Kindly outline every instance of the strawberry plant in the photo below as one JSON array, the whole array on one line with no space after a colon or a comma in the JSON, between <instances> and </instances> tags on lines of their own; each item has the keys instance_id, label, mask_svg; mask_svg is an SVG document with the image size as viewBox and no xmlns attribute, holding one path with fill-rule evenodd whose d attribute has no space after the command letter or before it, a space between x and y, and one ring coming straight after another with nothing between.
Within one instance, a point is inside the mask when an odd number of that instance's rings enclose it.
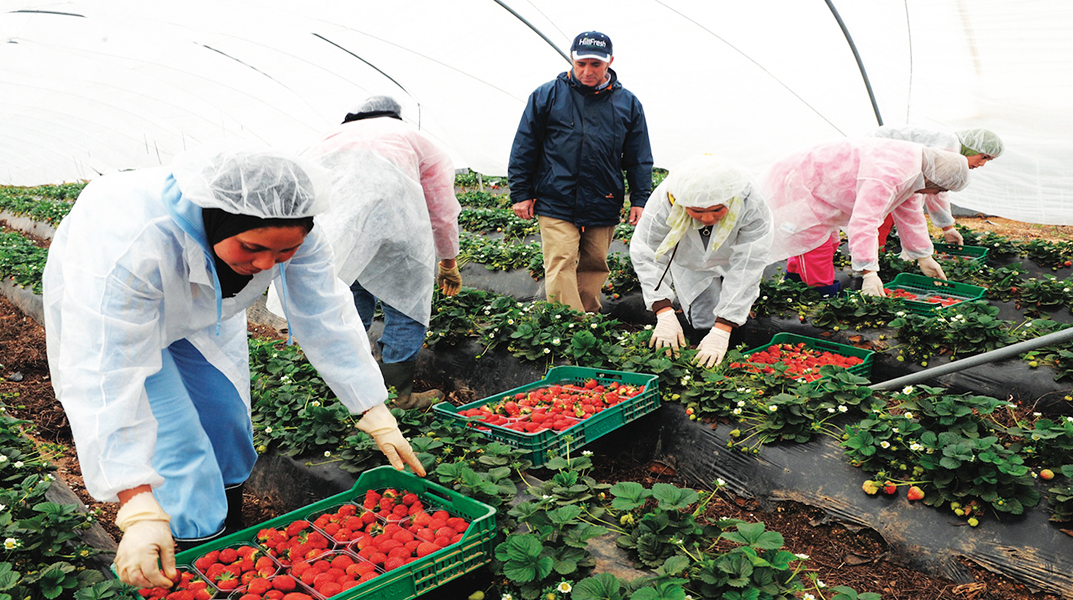
<instances>
[{"instance_id":1,"label":"strawberry plant","mask_svg":"<svg viewBox=\"0 0 1073 600\"><path fill-rule=\"evenodd\" d=\"M904 312L898 300L851 293L846 295L829 298L818 304L815 310L811 313L812 323L819 327L833 327L836 331L840 328L869 328L884 327L897 316L897 312ZM805 320L804 313L800 319Z\"/></svg>"},{"instance_id":2,"label":"strawberry plant","mask_svg":"<svg viewBox=\"0 0 1073 600\"><path fill-rule=\"evenodd\" d=\"M506 194L493 194L489 192L476 190L469 190L456 195L459 202L463 207L490 209L509 209L511 206L510 196Z\"/></svg>"},{"instance_id":3,"label":"strawberry plant","mask_svg":"<svg viewBox=\"0 0 1073 600\"><path fill-rule=\"evenodd\" d=\"M483 264L488 270L501 270L506 271L527 267L535 280L543 276L543 261L540 243L536 241L525 243L500 239L493 239L463 231L460 235L460 251L458 256L459 266L463 266L471 262ZM533 270L536 263L540 265L538 272Z\"/></svg>"},{"instance_id":4,"label":"strawberry plant","mask_svg":"<svg viewBox=\"0 0 1073 600\"><path fill-rule=\"evenodd\" d=\"M1060 471L1062 479L1047 489L1049 502L1052 512L1050 520L1065 523L1073 521L1073 464L1061 465Z\"/></svg>"},{"instance_id":5,"label":"strawberry plant","mask_svg":"<svg viewBox=\"0 0 1073 600\"><path fill-rule=\"evenodd\" d=\"M24 189L20 192L15 192L8 188L0 188L0 210L4 210L14 214L24 216L34 221L56 226L70 211L74 204L61 198L47 199L41 199L42 192L53 186L44 186L40 188Z\"/></svg>"},{"instance_id":6,"label":"strawberry plant","mask_svg":"<svg viewBox=\"0 0 1073 600\"><path fill-rule=\"evenodd\" d=\"M1061 280L1049 275L1042 279L1030 278L1022 283L1019 292L1019 299L1020 305L1028 315L1038 315L1040 310L1050 310L1069 305L1073 300L1073 290L1067 280Z\"/></svg>"},{"instance_id":7,"label":"strawberry plant","mask_svg":"<svg viewBox=\"0 0 1073 600\"><path fill-rule=\"evenodd\" d=\"M995 513L1019 514L1038 503L1039 497L1022 457L992 434L997 427L983 418L1008 403L984 396L945 394L942 389L920 386L916 389L908 388L893 398L890 406L898 413L880 412L856 425L846 426L843 442L852 463L876 475L879 481L892 481L891 485L917 485L924 494L923 503L936 507L950 505L963 515L979 516L980 510L971 508L986 505Z\"/></svg>"},{"instance_id":8,"label":"strawberry plant","mask_svg":"<svg viewBox=\"0 0 1073 600\"><path fill-rule=\"evenodd\" d=\"M491 302L492 296L487 292L470 288L463 288L459 293L452 297L443 296L437 288L434 293L433 309L426 335L425 345L432 347L439 343L453 345L464 339L467 339L475 333L475 317L479 310L485 308Z\"/></svg>"},{"instance_id":9,"label":"strawberry plant","mask_svg":"<svg viewBox=\"0 0 1073 600\"><path fill-rule=\"evenodd\" d=\"M8 278L17 285L31 290L36 294L42 294L41 278L47 257L47 249L39 247L21 234L13 232L0 232L0 277Z\"/></svg>"},{"instance_id":10,"label":"strawberry plant","mask_svg":"<svg viewBox=\"0 0 1073 600\"><path fill-rule=\"evenodd\" d=\"M760 291L758 299L753 303L752 312L752 317L761 317L773 315L783 316L789 313L803 314L809 311L809 307L820 301L821 297L816 289L804 283L786 278L782 276L762 279L760 283Z\"/></svg>"},{"instance_id":11,"label":"strawberry plant","mask_svg":"<svg viewBox=\"0 0 1073 600\"><path fill-rule=\"evenodd\" d=\"M505 238L520 238L537 233L539 229L538 221L534 219L530 220L522 219L513 214L510 210L494 208L463 208L458 217L458 225L470 232L488 232L493 231L502 233Z\"/></svg>"},{"instance_id":12,"label":"strawberry plant","mask_svg":"<svg viewBox=\"0 0 1073 600\"><path fill-rule=\"evenodd\" d=\"M616 252L610 252L607 257L609 272L608 279L603 288L603 292L612 298L617 300L623 295L640 288L639 281L628 254Z\"/></svg>"},{"instance_id":13,"label":"strawberry plant","mask_svg":"<svg viewBox=\"0 0 1073 600\"><path fill-rule=\"evenodd\" d=\"M1041 239L1034 239L1023 243L1021 247L1024 254L1031 259L1038 265L1056 270L1062 267L1073 266L1073 245L1066 241L1058 242L1053 242Z\"/></svg>"}]
</instances>

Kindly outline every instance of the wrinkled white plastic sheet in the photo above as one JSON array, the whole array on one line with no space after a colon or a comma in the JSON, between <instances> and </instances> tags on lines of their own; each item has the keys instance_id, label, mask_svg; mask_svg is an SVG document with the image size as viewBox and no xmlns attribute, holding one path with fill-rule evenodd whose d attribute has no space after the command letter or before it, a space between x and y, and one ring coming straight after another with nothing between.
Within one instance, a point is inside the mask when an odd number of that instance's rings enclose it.
<instances>
[{"instance_id":1,"label":"wrinkled white plastic sheet","mask_svg":"<svg viewBox=\"0 0 1073 600\"><path fill-rule=\"evenodd\" d=\"M730 156L758 174L778 156L803 146L872 130L878 123L854 56L826 3L791 0L741 2L702 0L635 0L589 5L561 0L504 0L531 28L497 2L471 0L370 2L193 0L165 5L127 0L3 0L0 4L0 183L26 185L92 178L103 172L165 163L183 149L221 140L254 142L299 151L371 93L390 93L403 102L405 116L450 149L456 165L491 175L504 175L514 132L528 93L568 67L563 56L575 34L591 28L606 32L614 41L616 72L646 107L657 167L669 167L701 151ZM952 130L986 126L1002 136L1007 150L999 160L975 172L969 188L950 197L959 206L1023 221L1073 225L1073 115L1073 4L1060 0L1009 2L1005 0L834 0L865 64L884 123ZM552 48L533 28L556 44Z\"/></svg>"}]
</instances>

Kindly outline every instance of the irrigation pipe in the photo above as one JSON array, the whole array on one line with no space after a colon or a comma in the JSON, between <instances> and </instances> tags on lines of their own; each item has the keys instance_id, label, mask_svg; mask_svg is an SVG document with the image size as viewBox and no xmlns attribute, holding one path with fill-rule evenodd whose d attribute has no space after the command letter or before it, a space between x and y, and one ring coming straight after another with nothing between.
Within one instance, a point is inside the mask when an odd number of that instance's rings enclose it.
<instances>
[{"instance_id":1,"label":"irrigation pipe","mask_svg":"<svg viewBox=\"0 0 1073 600\"><path fill-rule=\"evenodd\" d=\"M893 379L877 383L869 387L874 390L886 390L927 381L939 376L994 362L1000 360L1017 356L1023 352L1058 344L1073 341L1073 327L1063 330L963 359L958 360L945 364Z\"/></svg>"}]
</instances>

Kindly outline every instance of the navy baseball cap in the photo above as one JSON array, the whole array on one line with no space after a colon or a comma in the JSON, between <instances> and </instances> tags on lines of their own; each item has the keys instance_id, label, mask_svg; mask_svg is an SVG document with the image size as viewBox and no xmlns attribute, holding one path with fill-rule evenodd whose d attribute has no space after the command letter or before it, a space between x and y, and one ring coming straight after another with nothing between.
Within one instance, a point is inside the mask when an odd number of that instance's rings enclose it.
<instances>
[{"instance_id":1,"label":"navy baseball cap","mask_svg":"<svg viewBox=\"0 0 1073 600\"><path fill-rule=\"evenodd\" d=\"M609 37L602 33L594 31L587 31L576 36L571 47L571 54L573 59L595 58L604 62L609 62L613 54L612 47L612 43Z\"/></svg>"}]
</instances>

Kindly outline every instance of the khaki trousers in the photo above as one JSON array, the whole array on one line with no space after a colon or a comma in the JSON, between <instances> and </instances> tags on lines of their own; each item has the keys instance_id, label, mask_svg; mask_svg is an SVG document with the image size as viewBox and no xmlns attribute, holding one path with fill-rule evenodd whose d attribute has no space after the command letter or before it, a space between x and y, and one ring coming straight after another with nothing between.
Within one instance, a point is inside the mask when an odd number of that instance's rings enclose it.
<instances>
[{"instance_id":1,"label":"khaki trousers","mask_svg":"<svg viewBox=\"0 0 1073 600\"><path fill-rule=\"evenodd\" d=\"M564 304L575 310L586 312L599 312L601 305L601 291L609 273L606 257L614 234L614 226L604 226L579 228L571 222L538 215L545 272L545 284L547 300Z\"/></svg>"}]
</instances>

